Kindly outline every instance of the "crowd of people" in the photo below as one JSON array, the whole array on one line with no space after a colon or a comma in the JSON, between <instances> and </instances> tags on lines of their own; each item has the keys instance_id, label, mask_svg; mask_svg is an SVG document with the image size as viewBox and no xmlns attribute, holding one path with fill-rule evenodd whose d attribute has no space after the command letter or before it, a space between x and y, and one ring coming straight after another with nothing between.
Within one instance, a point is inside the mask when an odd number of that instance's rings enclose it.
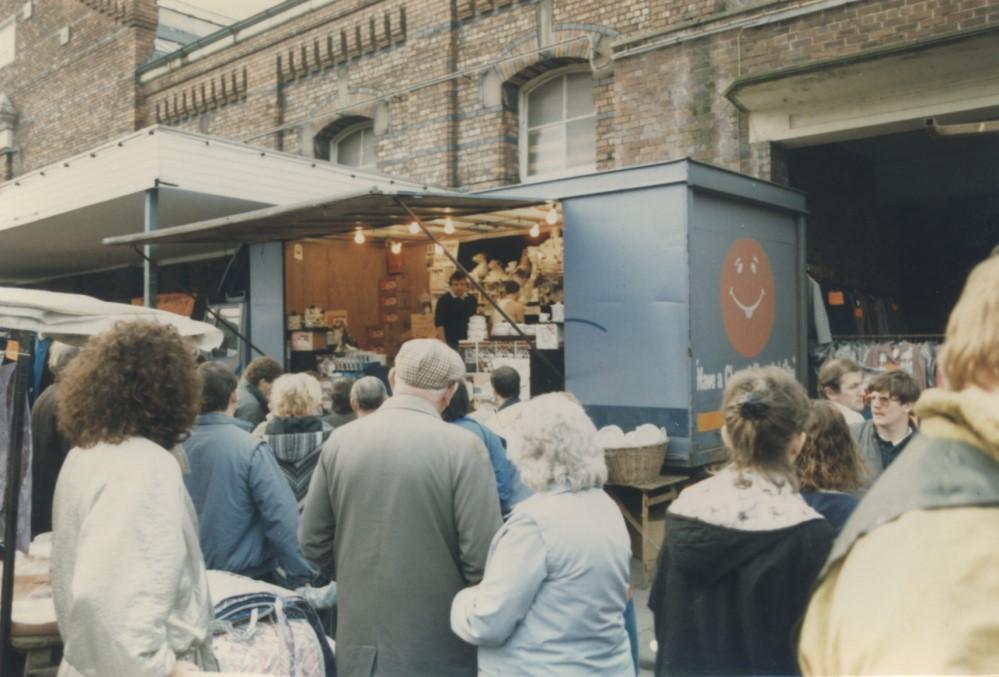
<instances>
[{"instance_id":1,"label":"crowd of people","mask_svg":"<svg viewBox=\"0 0 999 677\"><path fill-rule=\"evenodd\" d=\"M240 379L218 363L197 364L189 345L170 327L136 321L93 338L79 354L52 351L57 383L33 411L36 438L55 449L39 456L58 471L36 475L39 529L53 528L52 583L64 653L60 675L180 675L216 670L207 569L219 569L293 589L336 582L336 665L339 675L634 675L638 668L633 633L628 633L630 540L621 512L602 488L608 474L593 422L570 393L552 393L521 402L519 375L507 367L494 371L495 411L471 412L463 360L444 340L416 339L403 343L385 384L373 376L333 383L333 413L323 415L321 384L309 374L285 374L270 357L252 361ZM686 488L668 507L664 540L649 598L655 625L657 675L984 673L999 672L999 625L994 610L999 583L999 256L976 267L950 319L941 360L942 387L923 392L903 371L868 376L858 364L838 358L823 366L814 402L792 375L773 367L740 371L726 384L721 411L729 464Z\"/></svg>"}]
</instances>

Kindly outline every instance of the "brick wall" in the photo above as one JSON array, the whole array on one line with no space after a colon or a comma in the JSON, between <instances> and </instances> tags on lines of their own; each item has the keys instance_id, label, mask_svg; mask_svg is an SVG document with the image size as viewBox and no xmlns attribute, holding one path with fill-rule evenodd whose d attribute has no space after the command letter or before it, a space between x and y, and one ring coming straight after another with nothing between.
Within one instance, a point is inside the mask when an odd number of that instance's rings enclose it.
<instances>
[{"instance_id":1,"label":"brick wall","mask_svg":"<svg viewBox=\"0 0 999 677\"><path fill-rule=\"evenodd\" d=\"M517 90L552 65L595 62L600 67L594 78L598 170L689 157L765 178L786 179L781 149L749 142L747 120L722 94L736 78L999 22L999 0L859 0L792 19L741 28L725 28L727 22L811 4L811 0L411 0L340 0L151 79L147 74L136 91L135 67L150 55L153 0L69 0L35 1L32 19L18 21L19 62L0 71L0 88L21 112L17 172L34 168L144 125L161 123L310 155L314 134L341 116L368 116L386 123L376 138L377 170L431 183L474 189L519 182ZM677 38L668 46L634 55L619 55L608 68L601 60L615 40L656 32ZM0 20L23 7L22 0L0 0ZM504 97L488 97L490 78L506 84ZM70 24L71 44L59 46L58 31Z\"/></svg>"},{"instance_id":2,"label":"brick wall","mask_svg":"<svg viewBox=\"0 0 999 677\"><path fill-rule=\"evenodd\" d=\"M139 113L136 103L135 67L151 55L156 17L155 0L131 0L115 3L98 0L56 0L48 1L0 0L0 21L15 16L16 54L14 63L0 69L0 91L8 96L19 114L13 167L15 175L49 164L67 156L84 151L108 139L135 130ZM30 16L25 17L24 6L31 4ZM68 30L68 42L63 44Z\"/></svg>"}]
</instances>

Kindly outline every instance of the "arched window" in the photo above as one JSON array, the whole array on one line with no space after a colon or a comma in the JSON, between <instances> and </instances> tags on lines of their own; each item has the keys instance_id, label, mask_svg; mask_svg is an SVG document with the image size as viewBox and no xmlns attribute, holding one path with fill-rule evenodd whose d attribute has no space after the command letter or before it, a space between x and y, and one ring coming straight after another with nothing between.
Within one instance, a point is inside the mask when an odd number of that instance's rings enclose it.
<instances>
[{"instance_id":1,"label":"arched window","mask_svg":"<svg viewBox=\"0 0 999 677\"><path fill-rule=\"evenodd\" d=\"M520 110L520 155L521 177L525 179L572 174L596 169L595 115L592 78L589 69L574 68L557 72L540 78L523 89Z\"/></svg>"},{"instance_id":2,"label":"arched window","mask_svg":"<svg viewBox=\"0 0 999 677\"><path fill-rule=\"evenodd\" d=\"M316 156L328 160L347 166L368 170L375 170L374 143L374 122L365 118L361 121L345 127L341 124L335 123L316 136Z\"/></svg>"}]
</instances>

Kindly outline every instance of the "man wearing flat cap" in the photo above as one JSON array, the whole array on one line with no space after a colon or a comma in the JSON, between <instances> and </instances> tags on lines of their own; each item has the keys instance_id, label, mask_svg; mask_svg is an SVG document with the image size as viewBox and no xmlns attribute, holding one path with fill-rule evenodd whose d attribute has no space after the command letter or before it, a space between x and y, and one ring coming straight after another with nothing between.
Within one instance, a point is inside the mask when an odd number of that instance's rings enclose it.
<instances>
[{"instance_id":1,"label":"man wearing flat cap","mask_svg":"<svg viewBox=\"0 0 999 677\"><path fill-rule=\"evenodd\" d=\"M450 631L450 602L458 591L481 580L490 541L502 524L494 476L482 441L466 430L443 422L440 416L464 375L464 363L456 352L437 339L414 339L402 345L388 378L394 395L375 412L335 431L325 444L305 499L299 534L303 551L325 574L338 583L337 638L337 675L476 675L476 651Z\"/></svg>"}]
</instances>

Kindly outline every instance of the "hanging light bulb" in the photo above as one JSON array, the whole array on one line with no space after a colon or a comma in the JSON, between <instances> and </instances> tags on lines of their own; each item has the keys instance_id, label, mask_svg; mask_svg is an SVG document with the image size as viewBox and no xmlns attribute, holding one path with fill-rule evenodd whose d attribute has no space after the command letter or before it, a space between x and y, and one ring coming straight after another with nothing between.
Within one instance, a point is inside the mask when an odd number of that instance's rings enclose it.
<instances>
[{"instance_id":1,"label":"hanging light bulb","mask_svg":"<svg viewBox=\"0 0 999 677\"><path fill-rule=\"evenodd\" d=\"M558 219L558 215L554 205L552 205L546 214L545 219L547 224L552 225L556 224Z\"/></svg>"},{"instance_id":2,"label":"hanging light bulb","mask_svg":"<svg viewBox=\"0 0 999 677\"><path fill-rule=\"evenodd\" d=\"M361 245L365 243L366 239L362 229L358 228L356 231L353 239L356 244Z\"/></svg>"},{"instance_id":3,"label":"hanging light bulb","mask_svg":"<svg viewBox=\"0 0 999 677\"><path fill-rule=\"evenodd\" d=\"M444 224L444 233L448 235L452 235L455 231L455 227L453 222L451 218L447 217Z\"/></svg>"},{"instance_id":4,"label":"hanging light bulb","mask_svg":"<svg viewBox=\"0 0 999 677\"><path fill-rule=\"evenodd\" d=\"M420 228L419 224L415 221L414 221L409 224L409 232L414 235L420 233Z\"/></svg>"},{"instance_id":5,"label":"hanging light bulb","mask_svg":"<svg viewBox=\"0 0 999 677\"><path fill-rule=\"evenodd\" d=\"M402 242L395 241L390 245L390 250L392 254L397 255L401 253L402 249Z\"/></svg>"},{"instance_id":6,"label":"hanging light bulb","mask_svg":"<svg viewBox=\"0 0 999 677\"><path fill-rule=\"evenodd\" d=\"M540 226L538 223L534 223L530 229L529 233L532 238L537 238L540 234Z\"/></svg>"},{"instance_id":7,"label":"hanging light bulb","mask_svg":"<svg viewBox=\"0 0 999 677\"><path fill-rule=\"evenodd\" d=\"M442 246L438 244L434 244L434 249L435 255L439 255L437 256L443 255L444 251Z\"/></svg>"}]
</instances>

